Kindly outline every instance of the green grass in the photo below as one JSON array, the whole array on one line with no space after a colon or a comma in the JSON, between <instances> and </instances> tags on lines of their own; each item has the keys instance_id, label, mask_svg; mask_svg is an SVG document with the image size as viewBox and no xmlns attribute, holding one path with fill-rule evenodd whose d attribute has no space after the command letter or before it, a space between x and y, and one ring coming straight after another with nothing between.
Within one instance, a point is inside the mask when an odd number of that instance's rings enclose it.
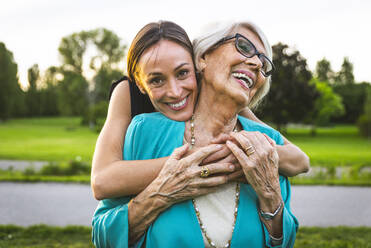
<instances>
[{"instance_id":1,"label":"green grass","mask_svg":"<svg viewBox=\"0 0 371 248\"><path fill-rule=\"evenodd\" d=\"M91 241L91 228L87 227L78 226L58 227L53 227L42 225L33 226L25 228L26 227L22 227L10 225L6 225L4 226L0 226L0 248L9 248L32 247L66 247L77 248L94 247Z\"/></svg>"},{"instance_id":2,"label":"green grass","mask_svg":"<svg viewBox=\"0 0 371 248\"><path fill-rule=\"evenodd\" d=\"M17 171L8 171L0 170L0 181L21 182L50 182L71 183L79 183L90 184L90 175L84 175L64 176L42 175L36 174L38 175L25 175L24 173Z\"/></svg>"},{"instance_id":3,"label":"green grass","mask_svg":"<svg viewBox=\"0 0 371 248\"><path fill-rule=\"evenodd\" d=\"M91 228L79 226L55 227L40 225L28 227L22 227L10 225L0 226L0 248L41 247L70 247L74 248L93 247L91 240ZM327 228L311 227L300 227L294 248L367 248L371 248L371 227L331 227Z\"/></svg>"},{"instance_id":4,"label":"green grass","mask_svg":"<svg viewBox=\"0 0 371 248\"><path fill-rule=\"evenodd\" d=\"M358 134L358 130L356 126L336 126L331 128L319 128L316 136L314 137L310 136L310 130L302 128L289 128L288 131L287 138L307 153L311 160L311 166L338 166L361 165L371 166L371 139L367 139L363 138Z\"/></svg>"},{"instance_id":5,"label":"green grass","mask_svg":"<svg viewBox=\"0 0 371 248\"><path fill-rule=\"evenodd\" d=\"M296 239L295 248L371 248L371 227L331 227L327 228L309 227L300 228Z\"/></svg>"},{"instance_id":6,"label":"green grass","mask_svg":"<svg viewBox=\"0 0 371 248\"><path fill-rule=\"evenodd\" d=\"M98 134L92 131L87 127L80 126L80 118L31 118L29 119L20 119L12 120L0 124L0 159L30 160L51 161L67 161L79 156L85 161L91 161L95 144Z\"/></svg>"}]
</instances>

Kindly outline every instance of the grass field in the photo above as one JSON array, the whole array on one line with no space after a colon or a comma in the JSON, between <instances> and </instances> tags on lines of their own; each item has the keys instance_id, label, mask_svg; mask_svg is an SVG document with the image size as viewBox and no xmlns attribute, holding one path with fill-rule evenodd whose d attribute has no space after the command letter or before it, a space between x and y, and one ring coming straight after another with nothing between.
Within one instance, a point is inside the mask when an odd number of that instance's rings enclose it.
<instances>
[{"instance_id":1,"label":"grass field","mask_svg":"<svg viewBox=\"0 0 371 248\"><path fill-rule=\"evenodd\" d=\"M0 159L28 160L51 161L67 161L79 156L85 161L91 161L92 156L95 144L98 134L92 131L87 127L80 126L80 118L34 118L32 119L23 119L11 120L5 123L0 124Z\"/></svg>"},{"instance_id":2,"label":"grass field","mask_svg":"<svg viewBox=\"0 0 371 248\"><path fill-rule=\"evenodd\" d=\"M0 247L14 248L27 247L69 247L74 248L93 247L91 240L91 229L88 227L75 226L61 227L53 227L42 225L34 226L25 228L25 227L9 226L0 226ZM371 228L361 227L333 227L329 228L307 227L299 228L299 230L294 248L371 248Z\"/></svg>"},{"instance_id":3,"label":"grass field","mask_svg":"<svg viewBox=\"0 0 371 248\"><path fill-rule=\"evenodd\" d=\"M87 127L80 126L80 118L35 118L33 119L23 119L11 120L5 123L0 123L0 159L34 160L57 161L67 161L73 159L77 156L81 156L83 161L91 161L92 156L95 144L98 134L92 131ZM299 146L310 156L312 166L337 166L362 165L371 166L371 139L365 139L359 136L356 126L337 126L332 128L319 128L317 136L311 137L309 128L289 128L287 136L291 141Z\"/></svg>"},{"instance_id":4,"label":"grass field","mask_svg":"<svg viewBox=\"0 0 371 248\"><path fill-rule=\"evenodd\" d=\"M319 128L317 136L313 137L310 136L310 130L302 128L289 128L287 138L306 152L310 157L312 166L338 166L361 165L371 166L371 139L367 139L363 138L358 134L358 130L356 126L336 126L329 128Z\"/></svg>"}]
</instances>

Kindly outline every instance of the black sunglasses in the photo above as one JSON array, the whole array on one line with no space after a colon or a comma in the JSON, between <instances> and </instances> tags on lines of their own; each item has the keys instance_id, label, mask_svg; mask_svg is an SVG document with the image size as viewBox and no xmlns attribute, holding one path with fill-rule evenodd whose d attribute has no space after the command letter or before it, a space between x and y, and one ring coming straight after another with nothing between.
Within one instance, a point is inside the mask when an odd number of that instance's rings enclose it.
<instances>
[{"instance_id":1,"label":"black sunglasses","mask_svg":"<svg viewBox=\"0 0 371 248\"><path fill-rule=\"evenodd\" d=\"M237 33L233 36L229 36L225 37L217 42L213 47L215 47L222 43L235 38L235 46L238 52L242 54L244 56L248 58L250 58L256 55L257 55L261 62L262 62L262 66L261 70L262 74L266 77L270 76L274 72L275 68L273 63L272 62L268 57L261 53L259 53L253 43L248 39L242 35L238 33Z\"/></svg>"}]
</instances>

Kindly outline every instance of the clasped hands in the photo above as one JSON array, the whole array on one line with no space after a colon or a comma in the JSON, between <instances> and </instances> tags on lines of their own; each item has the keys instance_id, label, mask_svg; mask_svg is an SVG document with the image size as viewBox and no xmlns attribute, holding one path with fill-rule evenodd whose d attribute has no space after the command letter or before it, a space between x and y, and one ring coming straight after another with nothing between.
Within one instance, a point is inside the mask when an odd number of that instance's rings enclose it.
<instances>
[{"instance_id":1,"label":"clasped hands","mask_svg":"<svg viewBox=\"0 0 371 248\"><path fill-rule=\"evenodd\" d=\"M237 181L248 182L254 189L259 196L268 197L272 193L279 194L278 156L274 141L264 134L256 132L239 131L241 132L221 135L213 140L213 144L195 150L192 154L188 155L189 146L185 145L176 149L172 154L165 164L157 178L152 183L152 197L159 196L171 204L209 193L215 191L219 185L225 184L229 181ZM204 168L207 167L207 174ZM205 172L207 176L202 176Z\"/></svg>"}]
</instances>

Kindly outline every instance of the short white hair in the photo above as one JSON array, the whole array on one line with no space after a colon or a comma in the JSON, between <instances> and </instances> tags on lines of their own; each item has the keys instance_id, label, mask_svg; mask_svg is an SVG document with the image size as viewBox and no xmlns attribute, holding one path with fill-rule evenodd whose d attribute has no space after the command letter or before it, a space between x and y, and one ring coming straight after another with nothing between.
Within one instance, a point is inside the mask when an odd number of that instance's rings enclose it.
<instances>
[{"instance_id":1,"label":"short white hair","mask_svg":"<svg viewBox=\"0 0 371 248\"><path fill-rule=\"evenodd\" d=\"M242 22L237 22L215 23L209 25L205 28L205 32L201 35L194 39L193 44L194 52L195 64L197 71L201 71L199 62L203 55L219 41L225 37L234 33L240 28L246 28L250 30L256 34L262 42L266 52L266 56L272 61L272 49L265 35L258 26L253 23L249 21L244 21ZM251 100L248 106L252 108L256 107L268 92L270 87L271 76L265 78L265 82L258 90Z\"/></svg>"}]
</instances>

